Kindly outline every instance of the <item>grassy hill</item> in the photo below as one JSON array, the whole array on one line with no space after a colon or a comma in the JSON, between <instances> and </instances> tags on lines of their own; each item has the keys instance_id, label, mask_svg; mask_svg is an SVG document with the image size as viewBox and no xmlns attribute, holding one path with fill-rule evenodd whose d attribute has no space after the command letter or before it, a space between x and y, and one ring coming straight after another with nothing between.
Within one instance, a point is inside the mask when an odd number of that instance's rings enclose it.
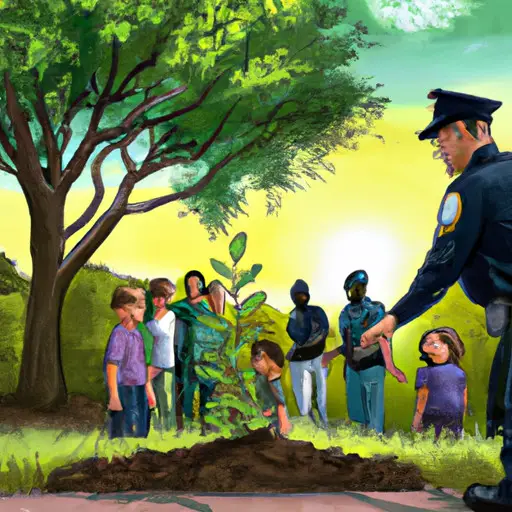
<instances>
[{"instance_id":1,"label":"grassy hill","mask_svg":"<svg viewBox=\"0 0 512 512\"><path fill-rule=\"evenodd\" d=\"M453 288L441 302L427 313L398 332L393 341L395 364L408 375L409 384L398 384L389 374L386 380L386 427L408 429L411 423L415 400L414 380L417 368L423 364L419 361L418 343L422 333L432 327L447 325L456 328L465 343L467 351L462 363L468 377L469 400L473 415L467 418L466 427L470 433L474 432L476 420L482 432L485 426L485 408L489 370L497 342L486 335L483 309L469 303L458 286ZM116 319L109 307L112 292L117 285L143 286L147 282L127 276L117 276L106 267L90 265L81 270L71 285L63 310L62 329L62 352L66 379L70 392L84 394L96 400L104 400L102 362L105 346ZM22 346L25 306L29 290L29 282L19 274L15 266L4 254L0 254L0 320L2 327L0 331L0 393L13 392L16 387ZM328 379L328 412L331 418L346 418L345 384L343 378L343 358L339 357L333 362ZM255 314L257 319L268 322L273 334L266 337L278 343L287 353L292 343L286 333L287 315L266 304ZM292 391L289 369L286 364L283 376L283 382L291 414L296 414L297 410ZM333 315L327 349L332 349L341 343L337 327L337 315ZM244 351L238 365L245 366L249 365L248 352ZM184 296L183 281L178 279L178 300Z\"/></svg>"}]
</instances>

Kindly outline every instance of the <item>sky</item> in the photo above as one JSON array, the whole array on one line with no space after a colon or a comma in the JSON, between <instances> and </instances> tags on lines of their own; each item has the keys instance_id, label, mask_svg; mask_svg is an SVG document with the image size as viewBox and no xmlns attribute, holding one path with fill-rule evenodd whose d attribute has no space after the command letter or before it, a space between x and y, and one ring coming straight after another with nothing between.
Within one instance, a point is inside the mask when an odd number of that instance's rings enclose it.
<instances>
[{"instance_id":1,"label":"sky","mask_svg":"<svg viewBox=\"0 0 512 512\"><path fill-rule=\"evenodd\" d=\"M229 238L221 235L216 242L209 242L207 233L194 215L178 219L179 204L171 204L143 215L126 217L91 260L95 263L104 263L117 272L150 278L166 276L175 281L192 268L201 270L209 281L216 276L208 263L211 257L227 261L229 239L242 229L248 233L248 249L242 261L249 268L254 262L264 265L256 284L246 287L248 293L261 289L267 291L269 303L285 312L292 308L288 290L298 277L310 283L312 303L324 306L331 316L340 311L346 301L343 280L353 270L364 267L369 273L369 295L391 307L407 290L431 245L439 205L449 181L441 164L431 159L432 148L428 142L420 142L415 133L431 121L427 91L439 87L502 100L503 106L495 115L492 134L501 150L512 147L512 137L507 121L512 116L512 93L509 86L512 72L512 35L505 23L512 13L512 2L497 0L474 2L459 0L412 0L394 8L389 6L398 3L382 0L349 0L348 7L354 21L360 19L368 25L371 37L383 46L364 52L355 66L355 72L385 85L380 91L393 100L383 119L376 124L376 132L384 136L385 142L369 136L361 141L358 152L337 151L330 157L336 168L336 174L326 176L327 183L313 182L307 191L286 195L278 216L266 217L264 196L254 193L249 196L249 216L233 221ZM28 275L31 271L28 210L18 187L11 177L0 175L0 246ZM76 219L93 196L88 178L84 177L72 191L66 209L67 224ZM134 201L168 192L168 176L162 175L142 189L136 189ZM107 200L111 199L121 175L116 161L111 159L106 170Z\"/></svg>"}]
</instances>

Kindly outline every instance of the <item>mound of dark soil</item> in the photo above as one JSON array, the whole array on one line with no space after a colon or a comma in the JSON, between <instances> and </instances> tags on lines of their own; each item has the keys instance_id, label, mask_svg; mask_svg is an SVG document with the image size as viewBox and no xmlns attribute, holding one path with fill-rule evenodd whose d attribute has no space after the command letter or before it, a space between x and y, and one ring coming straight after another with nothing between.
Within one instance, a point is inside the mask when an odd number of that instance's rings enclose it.
<instances>
[{"instance_id":1,"label":"mound of dark soil","mask_svg":"<svg viewBox=\"0 0 512 512\"><path fill-rule=\"evenodd\" d=\"M47 480L47 492L83 492L100 493L135 490L163 490L193 492L264 492L287 493L361 491L385 491L422 490L425 484L421 477L419 469L414 465L397 462L395 457L364 459L354 454L344 455L341 449L317 450L312 443L279 439L275 439L270 431L263 428L239 439L219 439L209 443L196 445L190 449L179 449L164 453L148 450L139 451L129 458L115 458L109 463L107 459L92 458L52 472Z\"/></svg>"}]
</instances>

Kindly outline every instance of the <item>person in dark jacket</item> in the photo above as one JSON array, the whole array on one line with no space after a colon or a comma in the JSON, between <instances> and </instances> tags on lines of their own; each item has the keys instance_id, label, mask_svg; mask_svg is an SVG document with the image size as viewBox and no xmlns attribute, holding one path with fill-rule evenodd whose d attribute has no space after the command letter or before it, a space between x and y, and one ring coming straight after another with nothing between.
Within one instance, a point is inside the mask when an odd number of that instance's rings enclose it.
<instances>
[{"instance_id":1,"label":"person in dark jacket","mask_svg":"<svg viewBox=\"0 0 512 512\"><path fill-rule=\"evenodd\" d=\"M290 315L286 331L294 343L286 358L290 361L290 368L293 389L299 411L302 416L310 415L314 421L312 409L312 374L315 374L317 391L317 402L321 421L323 426L327 426L327 413L326 409L327 387L326 381L327 371L322 365L322 358L329 330L329 323L326 315L322 308L309 305L310 296L308 284L299 278L291 289L290 294L295 306Z\"/></svg>"},{"instance_id":2,"label":"person in dark jacket","mask_svg":"<svg viewBox=\"0 0 512 512\"><path fill-rule=\"evenodd\" d=\"M446 162L448 176L458 175L448 188L441 204L433 245L408 292L384 317L380 322L363 334L360 345L367 347L377 342L380 336L391 337L394 331L421 315L443 298L450 287L458 282L470 300L486 309L487 330L490 336L501 337L492 367L489 386L488 426L491 430L497 427L494 411L499 406L503 412L503 444L501 459L506 477L496 486L473 484L465 491L464 500L471 509L489 512L500 510L512 510L512 360L511 356L512 330L512 153L500 153L491 135L492 114L501 106L501 102L440 89L430 91L428 98L436 100L433 120L419 136L420 140L437 139L441 158Z\"/></svg>"},{"instance_id":3,"label":"person in dark jacket","mask_svg":"<svg viewBox=\"0 0 512 512\"><path fill-rule=\"evenodd\" d=\"M384 340L383 346L385 351L377 344L367 349L361 349L360 344L360 337L365 330L379 321L385 315L385 307L381 302L373 301L366 295L368 280L368 274L363 270L356 270L348 275L343 286L349 302L342 311L339 317L339 328L343 342L341 346L324 354L323 364L327 365L330 361L341 354L345 357L344 375L346 382L346 394L348 414L351 421L359 423L381 434L384 428L384 392L386 368L401 382L406 382L405 377L401 371L395 368L391 355L391 344Z\"/></svg>"}]
</instances>

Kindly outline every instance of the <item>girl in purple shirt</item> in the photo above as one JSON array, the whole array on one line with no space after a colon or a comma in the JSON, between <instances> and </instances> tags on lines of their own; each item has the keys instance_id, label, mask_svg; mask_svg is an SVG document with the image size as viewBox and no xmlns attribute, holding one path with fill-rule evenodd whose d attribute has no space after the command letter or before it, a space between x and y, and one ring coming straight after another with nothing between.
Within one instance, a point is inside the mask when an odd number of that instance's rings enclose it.
<instances>
[{"instance_id":1,"label":"girl in purple shirt","mask_svg":"<svg viewBox=\"0 0 512 512\"><path fill-rule=\"evenodd\" d=\"M415 413L412 426L412 431L422 431L434 426L436 439L438 439L444 427L449 430L457 437L461 437L463 432L463 422L467 407L467 391L466 374L460 367L460 360L465 352L464 344L455 330L448 327L442 327L424 332L419 344L420 359L426 362L428 366L418 369L416 379L417 400Z\"/></svg>"}]
</instances>

